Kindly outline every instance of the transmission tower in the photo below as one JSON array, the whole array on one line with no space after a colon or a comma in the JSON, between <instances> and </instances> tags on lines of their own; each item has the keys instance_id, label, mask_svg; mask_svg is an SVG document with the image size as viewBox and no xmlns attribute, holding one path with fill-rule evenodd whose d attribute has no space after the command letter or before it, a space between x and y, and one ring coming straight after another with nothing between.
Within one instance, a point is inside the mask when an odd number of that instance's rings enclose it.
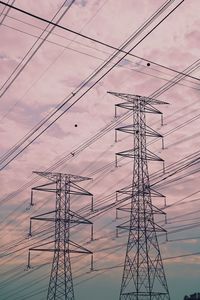
<instances>
[{"instance_id":1,"label":"transmission tower","mask_svg":"<svg viewBox=\"0 0 200 300\"><path fill-rule=\"evenodd\" d=\"M161 114L161 120L163 123L162 113L153 106L167 103L155 99L134 95L110 92L109 93L126 101L115 105L115 113L119 107L129 110L133 112L133 124L126 126L116 128L115 135L117 141L117 131L133 134L134 138L134 144L132 149L116 153L116 165L118 156L133 158L133 173L132 182L129 186L117 191L117 200L120 204L129 200L129 205L125 204L118 207L118 210L130 213L130 217L129 221L117 226L117 232L121 229L129 232L122 279L119 300L169 300L170 298L165 274L158 242L157 233L166 232L162 227L155 223L154 214L162 214L166 217L164 212L152 204L152 197L165 197L151 187L149 179L148 166L148 161L160 161L164 163L162 159L147 149L147 137L162 138L162 146L164 147L162 136L151 128L146 124L146 113Z\"/></svg>"},{"instance_id":2,"label":"transmission tower","mask_svg":"<svg viewBox=\"0 0 200 300\"><path fill-rule=\"evenodd\" d=\"M56 197L56 201L55 210L35 216L30 218L30 225L29 236L32 236L32 220L50 221L55 223L54 230L55 237L54 241L50 241L29 249L28 264L28 268L30 268L30 251L49 251L54 253L47 295L47 300L74 300L74 292L70 257L70 253L91 254L91 271L93 268L93 255L91 251L76 243L70 239L70 228L80 224L91 224L91 240L93 240L93 223L71 210L71 196L92 196L91 210L93 206L93 198L91 193L90 193L76 184L76 183L91 179L90 178L67 174L44 172L33 172L39 175L46 178L51 182L32 188L31 194L31 205L34 205L33 200L33 191L39 191L55 193Z\"/></svg>"}]
</instances>

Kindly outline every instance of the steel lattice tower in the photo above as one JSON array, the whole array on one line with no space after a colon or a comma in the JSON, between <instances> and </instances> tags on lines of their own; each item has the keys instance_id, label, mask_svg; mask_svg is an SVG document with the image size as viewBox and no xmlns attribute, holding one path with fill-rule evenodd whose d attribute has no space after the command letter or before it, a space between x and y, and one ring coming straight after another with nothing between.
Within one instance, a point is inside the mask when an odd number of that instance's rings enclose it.
<instances>
[{"instance_id":1,"label":"steel lattice tower","mask_svg":"<svg viewBox=\"0 0 200 300\"><path fill-rule=\"evenodd\" d=\"M153 189L150 184L148 169L148 160L164 162L163 160L151 152L147 148L147 137L163 137L146 124L146 113L162 114L162 113L153 106L155 105L168 103L145 97L134 95L118 93L110 93L126 101L116 105L115 108L120 107L133 111L133 124L115 129L117 140L117 131L134 134L134 144L133 149L117 153L116 156L128 157L133 159L133 173L132 184L127 187L122 189L117 192L117 201L122 202L125 194L124 200L131 200L130 206L123 205L117 209L123 211L130 213L130 220L118 226L117 230L121 229L129 231L127 246L120 292L119 300L169 300L170 298L157 237L157 232L167 231L154 222L154 214L166 214L152 204L152 197L165 197ZM122 200L119 200L119 195L122 195Z\"/></svg>"},{"instance_id":2,"label":"steel lattice tower","mask_svg":"<svg viewBox=\"0 0 200 300\"><path fill-rule=\"evenodd\" d=\"M50 251L54 253L48 289L47 296L47 300L74 300L74 292L70 257L70 253L92 254L92 252L74 242L70 238L70 227L80 224L91 224L91 239L93 239L93 223L71 210L70 205L72 195L78 195L93 196L89 192L77 185L77 183L85 180L89 180L90 178L67 174L44 172L33 172L48 179L51 182L32 188L31 196L31 205L33 205L33 191L52 192L56 194L56 201L55 210L35 216L30 219L30 228L29 235L32 236L32 220L50 221L55 222L55 240L40 245L29 249L28 266L30 268L30 251ZM53 244L53 248L48 248ZM93 256L91 262L93 265ZM91 270L93 267L91 264Z\"/></svg>"}]
</instances>

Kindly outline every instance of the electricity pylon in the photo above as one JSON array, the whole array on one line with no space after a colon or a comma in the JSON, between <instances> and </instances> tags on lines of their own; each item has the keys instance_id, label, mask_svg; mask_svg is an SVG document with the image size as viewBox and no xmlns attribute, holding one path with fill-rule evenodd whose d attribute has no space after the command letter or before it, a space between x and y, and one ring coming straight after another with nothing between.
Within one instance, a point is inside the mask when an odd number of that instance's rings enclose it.
<instances>
[{"instance_id":1,"label":"electricity pylon","mask_svg":"<svg viewBox=\"0 0 200 300\"><path fill-rule=\"evenodd\" d=\"M33 205L33 191L52 192L56 194L56 201L55 210L35 216L30 218L30 225L29 236L32 236L32 220L50 221L55 223L54 233L55 237L54 241L47 242L29 249L28 263L28 267L30 267L30 251L49 251L54 253L48 290L47 295L47 300L74 300L74 292L70 257L70 253L90 254L93 255L92 252L76 243L70 239L70 227L82 224L91 224L91 240L93 240L93 223L71 210L71 196L91 196L93 195L76 184L79 182L91 179L89 178L68 174L45 172L33 172L39 175L46 178L51 182L32 188L31 194L31 205ZM93 268L93 256L91 256L91 271ZM49 246L53 244L53 248Z\"/></svg>"},{"instance_id":2,"label":"electricity pylon","mask_svg":"<svg viewBox=\"0 0 200 300\"><path fill-rule=\"evenodd\" d=\"M170 297L163 265L157 236L157 232L166 232L162 227L157 224L154 219L155 214L165 214L162 210L156 207L152 203L152 197L165 197L152 188L150 184L148 169L148 160L165 162L162 159L147 149L147 137L162 138L162 144L164 148L163 137L146 124L146 113L160 114L162 119L162 113L153 106L168 103L154 99L135 95L109 92L109 93L126 101L122 103L116 104L115 108L120 107L128 110L133 111L133 124L126 126L116 128L116 141L117 139L117 132L120 131L134 135L134 145L132 149L116 153L116 156L133 158L133 172L132 183L127 187L117 191L117 201L122 204L124 196L124 201L131 200L127 208L126 204L120 206L118 210L130 213L130 220L118 226L117 231L121 229L129 231L127 246L120 292L119 300L169 300ZM121 194L122 199L118 200Z\"/></svg>"}]
</instances>

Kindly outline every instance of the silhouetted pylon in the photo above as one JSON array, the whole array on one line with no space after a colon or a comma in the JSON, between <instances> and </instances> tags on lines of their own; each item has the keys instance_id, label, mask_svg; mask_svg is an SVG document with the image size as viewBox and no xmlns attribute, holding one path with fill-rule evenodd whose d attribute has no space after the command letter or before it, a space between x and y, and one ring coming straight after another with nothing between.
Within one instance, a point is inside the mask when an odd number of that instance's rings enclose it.
<instances>
[{"instance_id":1,"label":"silhouetted pylon","mask_svg":"<svg viewBox=\"0 0 200 300\"><path fill-rule=\"evenodd\" d=\"M55 210L32 217L30 221L30 228L29 235L32 236L32 220L50 221L55 223L55 228L54 232L55 238L54 240L29 249L28 267L30 267L30 251L49 251L54 253L49 284L47 295L47 300L74 300L74 292L70 257L70 253L91 254L91 269L93 269L93 255L91 251L76 243L70 239L70 227L82 224L91 224L91 241L93 238L93 223L81 216L71 210L71 196L93 196L89 192L77 185L76 183L91 179L89 178L68 174L45 172L33 172L39 175L46 178L51 182L32 188L31 205L33 205L33 191L53 192L56 196L56 201ZM53 249L51 246L53 243Z\"/></svg>"},{"instance_id":2,"label":"silhouetted pylon","mask_svg":"<svg viewBox=\"0 0 200 300\"><path fill-rule=\"evenodd\" d=\"M165 214L162 210L156 207L152 203L152 197L165 197L152 188L149 180L148 161L160 161L164 163L162 159L147 149L147 137L153 137L162 138L162 144L164 148L163 137L158 133L146 124L146 113L160 114L162 118L162 113L153 106L168 103L143 96L109 92L109 93L126 101L115 106L133 111L133 124L126 126L116 128L116 141L118 131L133 134L134 138L134 145L132 149L120 152L116 154L116 166L117 164L117 156L128 157L133 159L133 172L132 183L127 187L117 191L117 202L120 196L124 197L125 201L130 200L130 205L122 205L117 209L130 213L130 220L116 227L118 232L119 228L129 232L126 252L119 300L169 300L170 298L165 274L157 237L157 232L166 232L162 227L157 224L154 219L155 214Z\"/></svg>"}]
</instances>

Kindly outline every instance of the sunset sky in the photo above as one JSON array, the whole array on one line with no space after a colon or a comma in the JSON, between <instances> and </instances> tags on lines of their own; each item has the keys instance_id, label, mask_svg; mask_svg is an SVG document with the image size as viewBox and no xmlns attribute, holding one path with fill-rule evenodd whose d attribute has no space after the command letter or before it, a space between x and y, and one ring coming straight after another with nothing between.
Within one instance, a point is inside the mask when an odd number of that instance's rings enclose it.
<instances>
[{"instance_id":1,"label":"sunset sky","mask_svg":"<svg viewBox=\"0 0 200 300\"><path fill-rule=\"evenodd\" d=\"M183 300L184 295L199 292L200 268L200 191L199 186L200 122L200 68L199 52L200 44L200 0L77 0L73 1L49 0L10 0L5 2L47 20L52 20L56 13L60 10L54 21L65 28L54 28L43 21L0 4L0 169L1 194L0 199L0 300L45 299L51 265L52 253L31 253L31 270L26 271L28 249L35 242L39 243L43 237L37 236L42 230L46 230L47 236L53 234L53 228L48 228L49 224L35 221L33 228L35 234L33 240L27 239L30 217L54 209L55 199L53 194L34 193L35 205L30 208L31 187L48 182L31 172L46 170L90 177L94 180L79 184L94 195L94 208L99 208L115 201L115 192L131 183L133 162L129 158L119 161L119 167L115 168L115 152L131 149L134 137L119 132L117 144L115 140L115 127L132 124L132 116L122 121L125 110L119 108L117 119L115 115L115 104L120 103L120 99L113 96L108 91L154 97L170 104L156 107L163 112L165 125L161 126L159 114L147 116L148 126L164 135L164 151L160 140L148 138L147 142L150 150L165 160L166 174L151 175L162 168L162 163L149 163L150 178L158 191L166 196L167 205L166 210L168 222L165 226L162 216L155 220L168 231L168 243L163 235L159 236L160 248L171 297L171 300ZM83 226L71 231L73 240L83 245L94 252L94 271L90 273L90 257L71 256L76 300L117 300L119 295L127 238L127 232L122 232L117 239L115 233L116 226L129 219L127 214L120 215L121 220L115 220L117 209L113 208L93 219L95 240L90 242L90 228ZM125 53L120 53L96 74L99 67L139 29L162 6L169 2L169 7L158 16L123 49L127 52L131 50L131 54L122 59ZM72 198L72 208L78 210L90 203L88 198ZM38 124L52 114L61 103L65 104L38 129ZM164 208L163 199L152 199L157 207ZM174 169L168 166L179 162ZM189 72L189 76L180 75ZM179 172L172 175L179 168ZM171 14L163 20L173 10Z\"/></svg>"}]
</instances>

